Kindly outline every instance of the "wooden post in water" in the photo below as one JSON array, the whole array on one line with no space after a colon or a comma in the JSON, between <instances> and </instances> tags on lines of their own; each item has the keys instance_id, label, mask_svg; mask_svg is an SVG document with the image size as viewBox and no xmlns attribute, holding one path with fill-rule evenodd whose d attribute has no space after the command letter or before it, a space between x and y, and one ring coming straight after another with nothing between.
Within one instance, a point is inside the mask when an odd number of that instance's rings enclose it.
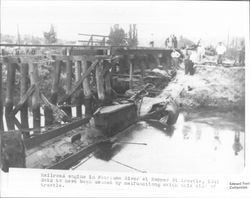
<instances>
[{"instance_id":1,"label":"wooden post in water","mask_svg":"<svg viewBox=\"0 0 250 198\"><path fill-rule=\"evenodd\" d=\"M20 97L23 98L25 94L28 89L28 69L29 65L26 63L21 63L21 74L20 91ZM21 125L22 129L27 129L29 128L28 119L28 101L20 108L21 120ZM29 137L29 133L26 133L25 131L24 135L25 139L27 137Z\"/></svg>"},{"instance_id":2,"label":"wooden post in water","mask_svg":"<svg viewBox=\"0 0 250 198\"><path fill-rule=\"evenodd\" d=\"M96 84L97 88L98 98L101 104L103 104L105 100L105 96L104 83L103 68L103 63L101 60L98 65L96 67Z\"/></svg>"},{"instance_id":3,"label":"wooden post in water","mask_svg":"<svg viewBox=\"0 0 250 198\"><path fill-rule=\"evenodd\" d=\"M83 93L81 88L83 87L81 86L77 93L76 98L76 116L78 117L82 117L82 103ZM81 76L81 61L77 60L76 62L75 60L75 67L76 77L76 81L80 80Z\"/></svg>"},{"instance_id":4,"label":"wooden post in water","mask_svg":"<svg viewBox=\"0 0 250 198\"><path fill-rule=\"evenodd\" d=\"M91 116L93 112L92 111L92 94L89 83L89 79L87 76L87 78L83 80L83 90L84 98L85 112L85 116ZM83 57L81 63L82 68L82 72L83 74L86 73L86 72L88 68L86 57Z\"/></svg>"},{"instance_id":5,"label":"wooden post in water","mask_svg":"<svg viewBox=\"0 0 250 198\"><path fill-rule=\"evenodd\" d=\"M2 87L2 64L0 61L0 131L3 131L4 130L3 121L3 110L2 95L3 92Z\"/></svg>"},{"instance_id":6,"label":"wooden post in water","mask_svg":"<svg viewBox=\"0 0 250 198\"><path fill-rule=\"evenodd\" d=\"M35 85L35 90L32 96L32 107L33 119L33 123L34 133L39 133L40 131L41 122L40 115L40 102L39 87L39 83L38 68L38 64L34 62L30 62L29 65L29 72L31 85Z\"/></svg>"},{"instance_id":7,"label":"wooden post in water","mask_svg":"<svg viewBox=\"0 0 250 198\"><path fill-rule=\"evenodd\" d=\"M61 60L56 60L53 64L53 69L52 80L53 78L52 85L52 91L50 101L52 104L56 104L57 102L59 89L59 85L61 69ZM45 113L44 111L45 117L45 125L48 126L53 124L54 120L53 114L52 110L48 107L46 105L45 109Z\"/></svg>"},{"instance_id":8,"label":"wooden post in water","mask_svg":"<svg viewBox=\"0 0 250 198\"><path fill-rule=\"evenodd\" d=\"M6 61L7 67L7 83L6 81L7 86L5 104L5 116L8 130L14 130L15 128L14 124L14 120L9 116L11 111L12 111L13 107L14 90L15 80L16 67L16 63L12 63L11 59L9 59Z\"/></svg>"},{"instance_id":9,"label":"wooden post in water","mask_svg":"<svg viewBox=\"0 0 250 198\"><path fill-rule=\"evenodd\" d=\"M69 94L71 90L72 84L72 62L69 56L67 56L66 65L66 94ZM64 107L63 109L68 116L71 117L72 117L72 112L71 107ZM67 105L71 105L71 98L67 99L66 103Z\"/></svg>"}]
</instances>

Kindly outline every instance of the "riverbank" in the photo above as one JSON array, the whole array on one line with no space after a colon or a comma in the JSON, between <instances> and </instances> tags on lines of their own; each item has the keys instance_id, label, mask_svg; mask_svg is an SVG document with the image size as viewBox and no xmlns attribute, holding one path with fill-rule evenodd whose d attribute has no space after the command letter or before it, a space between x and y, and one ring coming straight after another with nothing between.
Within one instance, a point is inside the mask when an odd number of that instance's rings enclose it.
<instances>
[{"instance_id":1,"label":"riverbank","mask_svg":"<svg viewBox=\"0 0 250 198\"><path fill-rule=\"evenodd\" d=\"M211 109L215 108L218 110L237 110L244 111L245 107L245 67L229 67L215 66L197 65L195 69L195 75L185 75L183 70L178 70L176 77L173 81L172 80L159 96L161 98L170 95L178 101L180 105L181 109L187 110L188 109L193 109L206 108Z\"/></svg>"}]
</instances>

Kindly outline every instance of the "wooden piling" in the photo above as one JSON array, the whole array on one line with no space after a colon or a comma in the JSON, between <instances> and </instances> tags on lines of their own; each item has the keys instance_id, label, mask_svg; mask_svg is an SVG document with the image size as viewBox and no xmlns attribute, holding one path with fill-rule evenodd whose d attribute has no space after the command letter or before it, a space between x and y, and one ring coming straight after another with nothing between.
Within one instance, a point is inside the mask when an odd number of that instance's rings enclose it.
<instances>
[{"instance_id":1,"label":"wooden piling","mask_svg":"<svg viewBox=\"0 0 250 198\"><path fill-rule=\"evenodd\" d=\"M57 60L53 63L52 64L53 68L52 79L53 79L52 84L52 91L50 101L52 104L56 104L57 102L59 89L59 85L61 69L61 60ZM45 113L45 125L47 126L52 125L54 121L53 112L49 107L45 106L44 115Z\"/></svg>"},{"instance_id":2,"label":"wooden piling","mask_svg":"<svg viewBox=\"0 0 250 198\"><path fill-rule=\"evenodd\" d=\"M88 77L83 80L83 88L84 100L85 112L85 116L91 116L93 112L92 107L92 94L89 83L89 79ZM86 57L83 57L81 63L82 69L82 73L85 74L88 68L88 66L87 62Z\"/></svg>"},{"instance_id":3,"label":"wooden piling","mask_svg":"<svg viewBox=\"0 0 250 198\"><path fill-rule=\"evenodd\" d=\"M167 53L163 53L162 62L162 64L165 70L168 70L168 60Z\"/></svg>"},{"instance_id":4,"label":"wooden piling","mask_svg":"<svg viewBox=\"0 0 250 198\"><path fill-rule=\"evenodd\" d=\"M129 69L130 60L129 59L129 55L124 55L123 62L122 68L121 66L120 68L120 72L123 73L128 73Z\"/></svg>"},{"instance_id":5,"label":"wooden piling","mask_svg":"<svg viewBox=\"0 0 250 198\"><path fill-rule=\"evenodd\" d=\"M103 62L99 62L99 63L96 68L96 83L98 98L101 104L104 103L105 99L104 81L103 70Z\"/></svg>"},{"instance_id":6,"label":"wooden piling","mask_svg":"<svg viewBox=\"0 0 250 198\"><path fill-rule=\"evenodd\" d=\"M143 81L145 74L145 65L144 60L145 59L141 58L140 57L139 64L141 72L141 76L142 80Z\"/></svg>"},{"instance_id":7,"label":"wooden piling","mask_svg":"<svg viewBox=\"0 0 250 198\"><path fill-rule=\"evenodd\" d=\"M156 62L156 66L159 66L161 64L160 61L160 60L157 54L155 55L154 56Z\"/></svg>"},{"instance_id":8,"label":"wooden piling","mask_svg":"<svg viewBox=\"0 0 250 198\"><path fill-rule=\"evenodd\" d=\"M132 62L129 62L129 88L132 89L133 85L133 66Z\"/></svg>"},{"instance_id":9,"label":"wooden piling","mask_svg":"<svg viewBox=\"0 0 250 198\"><path fill-rule=\"evenodd\" d=\"M71 90L72 86L72 61L71 61L69 56L68 55L66 62L66 94L69 94ZM70 117L72 117L72 111L71 107L65 107L61 109ZM71 105L71 98L72 97L68 98L65 102L67 105Z\"/></svg>"},{"instance_id":10,"label":"wooden piling","mask_svg":"<svg viewBox=\"0 0 250 198\"><path fill-rule=\"evenodd\" d=\"M0 131L3 131L4 130L3 121L3 110L2 95L3 90L2 87L2 64L0 61Z\"/></svg>"},{"instance_id":11,"label":"wooden piling","mask_svg":"<svg viewBox=\"0 0 250 198\"><path fill-rule=\"evenodd\" d=\"M104 68L106 72L104 74L104 83L105 91L106 99L108 103L111 102L112 99L111 98L112 91L111 82L111 75L109 69L110 67L111 69L111 67L110 63L106 62L105 67L106 68Z\"/></svg>"},{"instance_id":12,"label":"wooden piling","mask_svg":"<svg viewBox=\"0 0 250 198\"><path fill-rule=\"evenodd\" d=\"M26 63L22 63L21 66L21 74L20 91L20 96L22 99L25 95L28 89L28 69L29 65ZM28 119L28 101L26 101L22 106L20 109L21 125L22 129L27 129L29 128ZM24 137L29 137L29 133L24 133Z\"/></svg>"},{"instance_id":13,"label":"wooden piling","mask_svg":"<svg viewBox=\"0 0 250 198\"><path fill-rule=\"evenodd\" d=\"M76 98L76 116L78 117L82 117L82 101L83 97L82 86L80 86L80 88L77 93ZM76 82L80 80L81 76L81 61L77 61L79 60L75 61L75 68L76 78Z\"/></svg>"},{"instance_id":14,"label":"wooden piling","mask_svg":"<svg viewBox=\"0 0 250 198\"><path fill-rule=\"evenodd\" d=\"M33 116L33 123L34 133L39 133L40 131L41 124L40 111L40 102L39 87L39 83L38 68L38 64L30 61L29 66L30 84L33 85L35 85L35 90L32 96L32 105L31 105Z\"/></svg>"},{"instance_id":15,"label":"wooden piling","mask_svg":"<svg viewBox=\"0 0 250 198\"><path fill-rule=\"evenodd\" d=\"M5 107L5 116L8 130L15 130L14 123L13 119L11 119L10 114L13 108L14 91L15 79L16 67L16 63L12 63L10 59L9 58L6 62L7 68L7 88L6 92Z\"/></svg>"},{"instance_id":16,"label":"wooden piling","mask_svg":"<svg viewBox=\"0 0 250 198\"><path fill-rule=\"evenodd\" d=\"M59 90L59 85L61 70L61 60L56 60L55 64L55 68L53 76L52 89L52 93L51 100L50 100L52 104L56 104L57 102Z\"/></svg>"}]
</instances>

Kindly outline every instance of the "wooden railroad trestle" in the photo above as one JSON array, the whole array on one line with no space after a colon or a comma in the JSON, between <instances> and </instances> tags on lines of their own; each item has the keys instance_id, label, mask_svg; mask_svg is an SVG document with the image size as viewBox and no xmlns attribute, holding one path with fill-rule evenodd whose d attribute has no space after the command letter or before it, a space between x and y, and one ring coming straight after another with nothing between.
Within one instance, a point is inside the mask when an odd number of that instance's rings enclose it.
<instances>
[{"instance_id":1,"label":"wooden railroad trestle","mask_svg":"<svg viewBox=\"0 0 250 198\"><path fill-rule=\"evenodd\" d=\"M122 57L123 61L118 61L120 64L120 70L123 71L128 68L128 75L130 80L129 87L133 87L133 75L134 65L138 65L141 72L142 80L145 74L145 67L149 60L149 54L155 59L156 64L167 64L172 50L160 49L154 49L150 48L146 49L119 49L113 50L89 48L87 49L73 49L66 51L61 55L51 56L51 75L52 81L50 93L49 102L54 105L61 106L61 109L72 119L72 106L76 106L76 116L84 121L78 121L76 125L72 121L72 127L65 127L60 130L65 131L70 130L79 126L79 123L85 123L87 118L91 116L93 112L93 92L91 87L91 83L95 82L96 97L98 100L99 104L104 104L112 98L112 88L111 81L113 68L117 65L117 56ZM41 135L41 130L44 126L41 126L41 115L40 108L43 102L40 97L41 91L40 86L42 83L39 78L40 73L39 66L42 62L36 55L32 56L3 56L0 61L0 131L11 131L17 129L23 133L23 137L35 140L33 135ZM50 126L55 122L52 109L45 105L44 110L45 128ZM20 101L14 106L14 93L17 88L15 84L17 73L20 77ZM33 128L29 128L28 115L28 107L32 111L33 117ZM59 97L60 93L61 85L62 70L64 70L64 85L65 94ZM6 76L6 91L3 90L3 66L6 66L7 75ZM20 110L20 122L15 116ZM85 117L83 117L82 108L83 104L85 107ZM3 120L5 116L7 127L4 127ZM44 141L52 136L45 135ZM26 140L29 144L33 145L30 140ZM52 129L51 132L59 130Z\"/></svg>"}]
</instances>

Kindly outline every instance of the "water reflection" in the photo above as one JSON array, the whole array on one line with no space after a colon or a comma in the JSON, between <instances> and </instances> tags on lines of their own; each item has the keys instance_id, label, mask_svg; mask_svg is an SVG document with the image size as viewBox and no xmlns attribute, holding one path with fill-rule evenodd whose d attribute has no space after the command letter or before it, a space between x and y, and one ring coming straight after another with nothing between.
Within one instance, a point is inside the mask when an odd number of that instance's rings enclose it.
<instances>
[{"instance_id":1,"label":"water reflection","mask_svg":"<svg viewBox=\"0 0 250 198\"><path fill-rule=\"evenodd\" d=\"M158 122L151 120L147 122L138 122L135 126L119 137L115 143L109 142L100 145L94 157L77 169L84 170L117 171L122 171L141 170L153 173L231 173L238 172L244 169L244 123L233 119L242 115L235 116L235 113L231 116L227 113L215 112L216 111L207 112L203 112L185 113L180 113L179 117L175 126L170 127Z\"/></svg>"},{"instance_id":2,"label":"water reflection","mask_svg":"<svg viewBox=\"0 0 250 198\"><path fill-rule=\"evenodd\" d=\"M156 120L147 120L147 122L149 125L154 127L155 128L160 130L165 134L170 137L173 135L175 128L175 126L172 126L166 125Z\"/></svg>"},{"instance_id":3,"label":"water reflection","mask_svg":"<svg viewBox=\"0 0 250 198\"><path fill-rule=\"evenodd\" d=\"M221 143L220 136L219 135L219 131L215 129L214 134L214 150L216 150L220 147Z\"/></svg>"},{"instance_id":4,"label":"water reflection","mask_svg":"<svg viewBox=\"0 0 250 198\"><path fill-rule=\"evenodd\" d=\"M240 142L240 132L239 131L235 131L235 135L234 140L233 148L235 155L239 155L238 154L243 148L242 144Z\"/></svg>"}]
</instances>

